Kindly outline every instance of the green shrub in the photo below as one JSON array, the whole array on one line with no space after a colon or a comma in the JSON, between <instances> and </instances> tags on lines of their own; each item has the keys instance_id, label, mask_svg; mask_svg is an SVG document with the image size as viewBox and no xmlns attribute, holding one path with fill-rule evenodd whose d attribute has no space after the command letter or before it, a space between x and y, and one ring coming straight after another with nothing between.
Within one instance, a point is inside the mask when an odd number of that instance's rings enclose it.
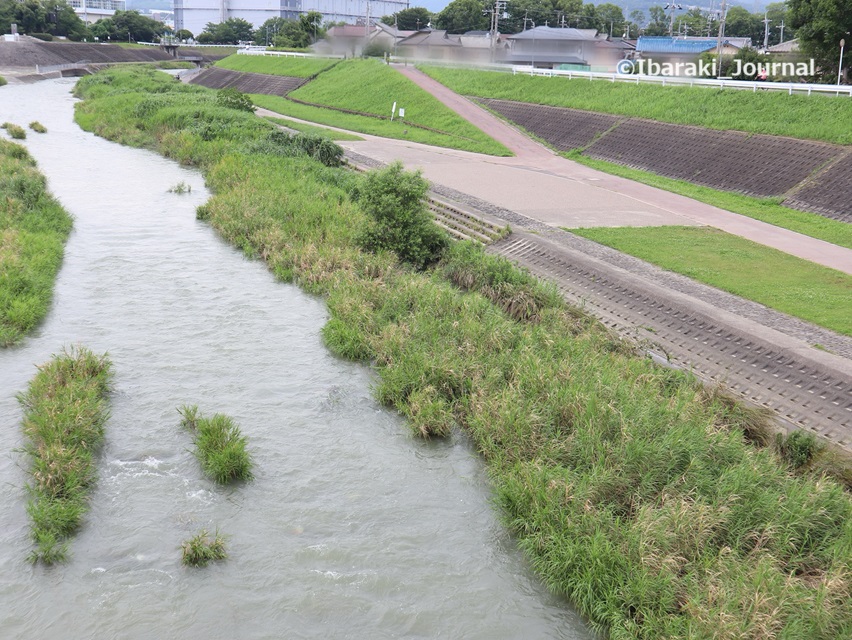
<instances>
[{"instance_id":1,"label":"green shrub","mask_svg":"<svg viewBox=\"0 0 852 640\"><path fill-rule=\"evenodd\" d=\"M0 128L6 129L10 137L14 139L26 139L26 131L21 127L17 125L7 122L6 122L1 125L0 124Z\"/></svg>"},{"instance_id":2,"label":"green shrub","mask_svg":"<svg viewBox=\"0 0 852 640\"><path fill-rule=\"evenodd\" d=\"M782 456L791 466L795 470L803 467L810 463L821 447L817 442L813 434L798 430L792 432L785 438L779 436L779 449Z\"/></svg>"},{"instance_id":3,"label":"green shrub","mask_svg":"<svg viewBox=\"0 0 852 640\"><path fill-rule=\"evenodd\" d=\"M406 172L401 162L395 162L386 168L369 172L357 190L357 198L361 207L371 218L358 237L359 244L366 249L374 252L383 250L392 251L403 261L421 270L440 259L450 242L447 234L436 225L427 210L425 201L428 185L419 172Z\"/></svg>"},{"instance_id":4,"label":"green shrub","mask_svg":"<svg viewBox=\"0 0 852 640\"><path fill-rule=\"evenodd\" d=\"M225 88L217 92L216 99L216 103L220 106L243 111L254 112L255 108L250 98L236 89L232 88Z\"/></svg>"},{"instance_id":5,"label":"green shrub","mask_svg":"<svg viewBox=\"0 0 852 640\"><path fill-rule=\"evenodd\" d=\"M182 417L182 425L193 432L196 446L196 454L205 472L217 482L223 484L235 480L248 480L252 478L251 470L253 465L251 457L246 448L247 440L230 417L220 414L215 414L210 419L199 416L197 406L184 406L178 410Z\"/></svg>"},{"instance_id":6,"label":"green shrub","mask_svg":"<svg viewBox=\"0 0 852 640\"><path fill-rule=\"evenodd\" d=\"M46 133L47 129L44 125L37 121L34 121L29 124L30 129L38 133Z\"/></svg>"},{"instance_id":7,"label":"green shrub","mask_svg":"<svg viewBox=\"0 0 852 640\"><path fill-rule=\"evenodd\" d=\"M253 142L247 148L248 153L259 153L277 155L288 157L306 156L314 159L329 167L337 167L342 164L344 152L342 148L327 137L308 133L302 133L290 134L284 131L275 130L268 133L264 139Z\"/></svg>"},{"instance_id":8,"label":"green shrub","mask_svg":"<svg viewBox=\"0 0 852 640\"><path fill-rule=\"evenodd\" d=\"M48 42L53 41L53 35L48 33L28 33L29 36L40 40Z\"/></svg>"},{"instance_id":9,"label":"green shrub","mask_svg":"<svg viewBox=\"0 0 852 640\"><path fill-rule=\"evenodd\" d=\"M203 530L195 536L186 541L182 545L182 561L184 565L197 567L201 566L205 566L212 561L222 560L227 558L224 538L217 530L212 538L206 530Z\"/></svg>"},{"instance_id":10,"label":"green shrub","mask_svg":"<svg viewBox=\"0 0 852 640\"><path fill-rule=\"evenodd\" d=\"M0 86L3 86L7 84L7 83L6 79L2 76L0 76Z\"/></svg>"}]
</instances>

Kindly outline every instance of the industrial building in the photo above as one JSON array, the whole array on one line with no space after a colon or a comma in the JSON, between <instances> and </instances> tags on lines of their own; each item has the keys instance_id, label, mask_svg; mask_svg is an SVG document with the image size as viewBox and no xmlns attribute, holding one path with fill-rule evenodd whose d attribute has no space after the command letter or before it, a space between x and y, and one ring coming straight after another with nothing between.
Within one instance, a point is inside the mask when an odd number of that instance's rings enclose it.
<instances>
[{"instance_id":1,"label":"industrial building","mask_svg":"<svg viewBox=\"0 0 852 640\"><path fill-rule=\"evenodd\" d=\"M394 14L409 7L409 0L174 0L175 30L186 29L196 35L202 32L208 23L220 23L231 18L241 18L249 22L256 28L270 18L281 17L293 20L310 11L317 11L323 15L323 21L345 22L350 24L363 23L367 20L375 21L383 16Z\"/></svg>"}]
</instances>

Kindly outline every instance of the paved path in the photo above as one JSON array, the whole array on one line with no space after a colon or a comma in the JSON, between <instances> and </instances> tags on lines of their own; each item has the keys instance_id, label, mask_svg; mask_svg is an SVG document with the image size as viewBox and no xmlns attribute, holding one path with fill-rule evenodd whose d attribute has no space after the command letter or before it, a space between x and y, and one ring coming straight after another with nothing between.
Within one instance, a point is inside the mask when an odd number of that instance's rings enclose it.
<instances>
[{"instance_id":1,"label":"paved path","mask_svg":"<svg viewBox=\"0 0 852 640\"><path fill-rule=\"evenodd\" d=\"M570 227L593 226L637 226L672 224L703 225L711 226L822 265L852 274L852 251L823 241L730 212L643 184L597 171L556 155L481 107L453 92L414 68L396 66L400 72L517 154L515 158L496 158L385 140L378 144L372 138L351 147L359 153L385 161L399 158L408 166L420 168L428 179L516 211L554 226Z\"/></svg>"}]
</instances>

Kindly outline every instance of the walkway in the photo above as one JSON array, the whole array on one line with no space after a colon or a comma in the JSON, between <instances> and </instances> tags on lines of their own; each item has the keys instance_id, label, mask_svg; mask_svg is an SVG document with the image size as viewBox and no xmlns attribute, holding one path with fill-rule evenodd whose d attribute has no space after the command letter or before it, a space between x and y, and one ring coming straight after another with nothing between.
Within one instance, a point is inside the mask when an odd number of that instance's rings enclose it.
<instances>
[{"instance_id":1,"label":"walkway","mask_svg":"<svg viewBox=\"0 0 852 640\"><path fill-rule=\"evenodd\" d=\"M385 161L400 159L408 166L420 168L428 179L518 212L551 225L570 228L590 226L708 225L822 265L852 274L852 251L823 241L727 211L653 187L594 170L556 155L481 107L460 96L413 67L396 66L397 70L433 95L439 100L516 153L515 158L495 158L389 140L376 144L374 139L350 145L359 153Z\"/></svg>"}]
</instances>

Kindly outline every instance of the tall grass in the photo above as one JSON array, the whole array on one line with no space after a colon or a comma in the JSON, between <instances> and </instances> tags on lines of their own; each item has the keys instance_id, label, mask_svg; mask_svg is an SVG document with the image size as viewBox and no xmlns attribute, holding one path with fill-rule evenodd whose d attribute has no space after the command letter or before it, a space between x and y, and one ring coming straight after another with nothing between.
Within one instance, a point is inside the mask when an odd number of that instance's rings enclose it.
<instances>
[{"instance_id":1,"label":"tall grass","mask_svg":"<svg viewBox=\"0 0 852 640\"><path fill-rule=\"evenodd\" d=\"M655 85L616 83L575 79L536 77L494 72L424 66L422 70L435 79L462 95L509 100L651 119L664 122L702 126L714 129L740 131L826 141L841 144L852 144L852 129L847 125L852 119L852 100L825 96L788 95L782 92L722 90L704 87L664 87Z\"/></svg>"},{"instance_id":2,"label":"tall grass","mask_svg":"<svg viewBox=\"0 0 852 640\"><path fill-rule=\"evenodd\" d=\"M7 84L7 80L2 76L0 76L0 87L1 87Z\"/></svg>"},{"instance_id":3,"label":"tall grass","mask_svg":"<svg viewBox=\"0 0 852 640\"><path fill-rule=\"evenodd\" d=\"M4 122L0 127L6 130L10 137L14 139L21 139L21 140L26 138L26 131L21 127L12 123Z\"/></svg>"},{"instance_id":4,"label":"tall grass","mask_svg":"<svg viewBox=\"0 0 852 640\"><path fill-rule=\"evenodd\" d=\"M393 253L366 254L354 242L366 216L350 198L361 178L307 159L246 153L243 143L151 126L156 113L134 116L134 100L89 99L81 109L91 125L120 136L118 122L148 134L140 143L173 153L175 135L181 135L184 161L201 165L215 196L204 206L204 217L230 242L264 261L277 276L326 298L331 318L321 332L328 347L342 356L374 363L378 376L376 396L409 418L413 432L432 437L465 429L488 465L505 519L542 578L557 592L567 595L594 624L618 638L846 637L852 626L852 500L839 485L804 466L797 471L770 446L752 446L757 420L681 372L659 368L582 313L565 305L555 292L470 243L453 244L437 267L421 274L400 265ZM110 71L114 91L121 87L120 71ZM86 97L86 78L78 90Z\"/></svg>"},{"instance_id":5,"label":"tall grass","mask_svg":"<svg viewBox=\"0 0 852 640\"><path fill-rule=\"evenodd\" d=\"M253 461L247 449L247 438L241 434L240 430L230 417L220 414L214 414L210 419L199 415L197 406L184 406L178 410L182 417L181 425L192 432L196 449L196 454L206 474L219 483L224 484L237 480L251 480Z\"/></svg>"},{"instance_id":6,"label":"tall grass","mask_svg":"<svg viewBox=\"0 0 852 640\"><path fill-rule=\"evenodd\" d=\"M19 341L43 319L49 309L55 277L61 265L64 246L72 225L70 217L47 191L45 177L38 172L34 161L24 147L4 140L0 140L0 346L9 346Z\"/></svg>"},{"instance_id":7,"label":"tall grass","mask_svg":"<svg viewBox=\"0 0 852 640\"><path fill-rule=\"evenodd\" d=\"M338 63L338 60L332 59L309 58L301 57L265 56L232 55L216 62L215 66L240 72L309 78L316 75Z\"/></svg>"},{"instance_id":8,"label":"tall grass","mask_svg":"<svg viewBox=\"0 0 852 640\"><path fill-rule=\"evenodd\" d=\"M104 438L104 426L108 416L106 396L110 385L112 366L107 356L97 356L86 348L73 348L55 356L40 368L25 392L17 397L24 409L23 430L25 441L24 449L30 460L31 483L27 487L30 497L27 509L32 521L32 534L36 549L29 555L32 561L50 564L67 558L67 538L77 530L87 509L88 494L96 479L95 456Z\"/></svg>"},{"instance_id":9,"label":"tall grass","mask_svg":"<svg viewBox=\"0 0 852 640\"><path fill-rule=\"evenodd\" d=\"M205 566L211 562L226 559L227 555L224 538L217 530L212 537L207 530L203 530L183 543L181 547L182 553L182 563L187 566L200 567Z\"/></svg>"}]
</instances>

